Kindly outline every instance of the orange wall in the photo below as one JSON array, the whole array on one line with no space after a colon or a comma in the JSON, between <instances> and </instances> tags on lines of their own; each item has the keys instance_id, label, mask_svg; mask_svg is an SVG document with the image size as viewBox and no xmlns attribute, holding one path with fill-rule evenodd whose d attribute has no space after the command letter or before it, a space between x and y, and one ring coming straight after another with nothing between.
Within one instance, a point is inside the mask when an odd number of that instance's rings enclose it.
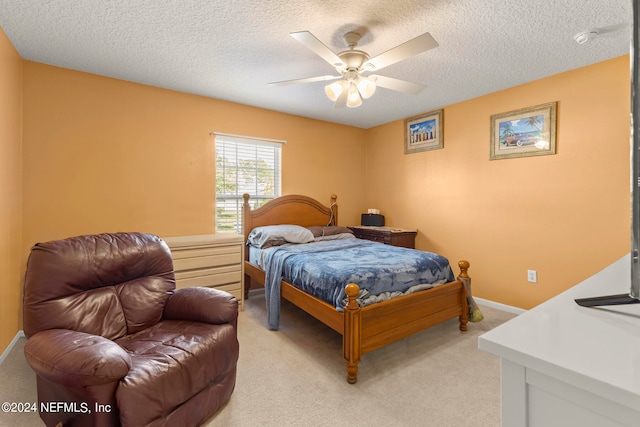
<instances>
[{"instance_id":1,"label":"orange wall","mask_svg":"<svg viewBox=\"0 0 640 427\"><path fill-rule=\"evenodd\" d=\"M403 121L397 121L368 130L366 176L367 187L366 206L379 209L386 215L387 225L418 228L417 248L445 254L453 263L463 258L470 261L474 295L490 300L526 309L530 308L583 280L630 251L630 203L629 188L630 90L629 57L624 56L453 105L444 108L444 149L405 155L403 151ZM489 161L490 115L496 114L557 100L557 155ZM538 270L538 284L527 283L527 269Z\"/></svg>"},{"instance_id":2,"label":"orange wall","mask_svg":"<svg viewBox=\"0 0 640 427\"><path fill-rule=\"evenodd\" d=\"M288 140L283 149L283 194L304 193L328 203L332 192L339 196L341 222L354 223L364 202L363 188L365 147L364 130L157 88L26 61L24 72L24 252L37 242L87 233L136 230L167 236L212 233L214 229L214 138L208 134L213 131Z\"/></svg>"},{"instance_id":3,"label":"orange wall","mask_svg":"<svg viewBox=\"0 0 640 427\"><path fill-rule=\"evenodd\" d=\"M403 121L364 130L19 60L3 33L0 37L0 86L10 96L0 99L0 190L3 202L0 206L0 267L8 279L0 304L9 319L3 323L0 349L17 333L21 279L29 249L35 242L103 231L143 230L164 236L209 233L214 230L214 150L211 130L289 140L283 150L283 194L304 193L326 201L331 193L339 194L341 224L358 223L360 213L369 207L382 209L389 225L419 228L417 248L441 252L453 261L464 258L471 260L475 296L527 309L598 271L629 250L629 63L625 56L444 108L445 150L403 155ZM558 153L553 156L488 161L489 122L491 114L558 100ZM537 269L540 283L527 284L526 269Z\"/></svg>"},{"instance_id":4,"label":"orange wall","mask_svg":"<svg viewBox=\"0 0 640 427\"><path fill-rule=\"evenodd\" d=\"M22 178L22 157L21 153L22 135L22 61L1 28L0 31L0 228L0 353L5 349L19 330L20 318L22 273L21 231L22 227Z\"/></svg>"}]
</instances>

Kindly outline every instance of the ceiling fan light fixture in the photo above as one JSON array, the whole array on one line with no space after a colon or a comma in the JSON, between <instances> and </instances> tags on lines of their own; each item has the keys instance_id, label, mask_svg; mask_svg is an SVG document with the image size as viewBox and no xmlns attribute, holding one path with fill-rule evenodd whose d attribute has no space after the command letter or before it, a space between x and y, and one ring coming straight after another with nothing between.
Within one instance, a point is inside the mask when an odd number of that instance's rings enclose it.
<instances>
[{"instance_id":1,"label":"ceiling fan light fixture","mask_svg":"<svg viewBox=\"0 0 640 427\"><path fill-rule=\"evenodd\" d=\"M372 80L367 77L362 77L358 79L357 88L360 94L363 99L367 99L371 97L375 93L376 89L376 85Z\"/></svg>"},{"instance_id":2,"label":"ceiling fan light fixture","mask_svg":"<svg viewBox=\"0 0 640 427\"><path fill-rule=\"evenodd\" d=\"M348 92L346 104L348 108L354 108L358 107L363 104L362 103L362 99L355 83L351 83Z\"/></svg>"},{"instance_id":3,"label":"ceiling fan light fixture","mask_svg":"<svg viewBox=\"0 0 640 427\"><path fill-rule=\"evenodd\" d=\"M341 81L339 82L335 82L325 86L325 93L330 100L334 102L336 101L344 89Z\"/></svg>"},{"instance_id":4,"label":"ceiling fan light fixture","mask_svg":"<svg viewBox=\"0 0 640 427\"><path fill-rule=\"evenodd\" d=\"M344 35L349 49L336 54L308 31L289 33L292 37L312 51L329 64L333 65L339 75L330 75L313 77L269 83L270 86L280 86L292 84L308 83L338 79L340 80L325 86L324 90L327 97L334 102L334 108L348 107L355 108L362 105L362 100L370 98L375 92L378 85L385 88L401 92L418 94L425 86L388 77L373 75L362 77L361 73L381 69L414 56L438 46L438 44L428 32L423 34L378 55L372 58L366 52L356 49L357 45L361 38L361 34L352 31Z\"/></svg>"}]
</instances>

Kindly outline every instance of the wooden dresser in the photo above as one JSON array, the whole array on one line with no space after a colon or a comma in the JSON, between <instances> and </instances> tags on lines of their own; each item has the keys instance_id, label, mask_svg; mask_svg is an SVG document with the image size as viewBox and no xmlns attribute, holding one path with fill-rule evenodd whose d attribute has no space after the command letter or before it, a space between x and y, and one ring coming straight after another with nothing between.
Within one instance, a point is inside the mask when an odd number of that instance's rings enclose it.
<instances>
[{"instance_id":1,"label":"wooden dresser","mask_svg":"<svg viewBox=\"0 0 640 427\"><path fill-rule=\"evenodd\" d=\"M237 234L217 233L219 234L171 237L163 238L171 250L176 278L176 288L182 288L196 286L214 287L232 293L238 300L240 309L243 310L243 294L242 290L244 237Z\"/></svg>"},{"instance_id":2,"label":"wooden dresser","mask_svg":"<svg viewBox=\"0 0 640 427\"><path fill-rule=\"evenodd\" d=\"M415 238L418 230L413 229L407 229L394 227L362 226L351 226L347 228L352 230L357 238L380 242L386 244L415 249Z\"/></svg>"}]
</instances>

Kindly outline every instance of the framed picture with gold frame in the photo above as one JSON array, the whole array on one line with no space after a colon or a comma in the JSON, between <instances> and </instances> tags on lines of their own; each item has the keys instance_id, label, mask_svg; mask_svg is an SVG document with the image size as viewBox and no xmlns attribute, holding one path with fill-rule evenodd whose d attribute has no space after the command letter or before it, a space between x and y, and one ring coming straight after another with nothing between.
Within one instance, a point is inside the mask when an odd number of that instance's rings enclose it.
<instances>
[{"instance_id":1,"label":"framed picture with gold frame","mask_svg":"<svg viewBox=\"0 0 640 427\"><path fill-rule=\"evenodd\" d=\"M443 148L443 128L442 124L443 110L437 110L421 115L405 119L405 146L404 150L405 154L429 150L439 149Z\"/></svg>"},{"instance_id":2,"label":"framed picture with gold frame","mask_svg":"<svg viewBox=\"0 0 640 427\"><path fill-rule=\"evenodd\" d=\"M556 154L556 112L557 102L552 102L531 107L524 108L491 116L490 160L520 157Z\"/></svg>"}]
</instances>

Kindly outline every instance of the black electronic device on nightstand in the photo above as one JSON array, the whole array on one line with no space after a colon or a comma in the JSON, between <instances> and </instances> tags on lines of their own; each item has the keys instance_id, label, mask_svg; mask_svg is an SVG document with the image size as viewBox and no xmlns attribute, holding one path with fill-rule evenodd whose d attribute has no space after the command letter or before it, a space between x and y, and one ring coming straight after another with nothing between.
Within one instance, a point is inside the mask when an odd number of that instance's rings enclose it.
<instances>
[{"instance_id":1,"label":"black electronic device on nightstand","mask_svg":"<svg viewBox=\"0 0 640 427\"><path fill-rule=\"evenodd\" d=\"M385 224L385 219L384 215L367 213L368 214L362 214L361 217L361 225L364 226L384 226Z\"/></svg>"}]
</instances>

